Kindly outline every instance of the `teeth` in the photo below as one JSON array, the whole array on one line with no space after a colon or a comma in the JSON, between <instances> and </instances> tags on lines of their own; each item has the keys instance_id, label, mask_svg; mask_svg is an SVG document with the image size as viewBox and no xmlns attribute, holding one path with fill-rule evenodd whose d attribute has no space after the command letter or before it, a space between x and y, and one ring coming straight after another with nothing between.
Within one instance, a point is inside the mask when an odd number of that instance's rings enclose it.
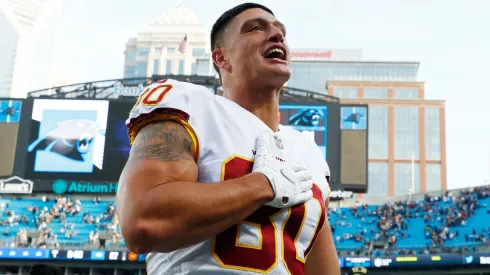
<instances>
[{"instance_id":1,"label":"teeth","mask_svg":"<svg viewBox=\"0 0 490 275\"><path fill-rule=\"evenodd\" d=\"M278 48L274 48L270 50L269 50L266 55L267 56L268 56L274 52L279 52L284 55L284 54L283 50L282 50Z\"/></svg>"}]
</instances>

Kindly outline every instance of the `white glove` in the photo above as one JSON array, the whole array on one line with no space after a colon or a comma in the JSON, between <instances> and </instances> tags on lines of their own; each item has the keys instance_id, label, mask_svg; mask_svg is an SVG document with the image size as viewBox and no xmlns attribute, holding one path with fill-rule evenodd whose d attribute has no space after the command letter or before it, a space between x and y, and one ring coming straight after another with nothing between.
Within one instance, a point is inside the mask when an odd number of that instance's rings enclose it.
<instances>
[{"instance_id":1,"label":"white glove","mask_svg":"<svg viewBox=\"0 0 490 275\"><path fill-rule=\"evenodd\" d=\"M274 193L274 199L265 204L277 208L287 208L307 201L311 199L313 195L311 190L313 185L312 176L304 165L297 164L293 165L287 162L276 159L281 156L281 151L284 150L284 140L279 133L272 134L264 132L257 138L256 145L256 152L254 164L252 172L258 172L264 174L268 179Z\"/></svg>"}]
</instances>

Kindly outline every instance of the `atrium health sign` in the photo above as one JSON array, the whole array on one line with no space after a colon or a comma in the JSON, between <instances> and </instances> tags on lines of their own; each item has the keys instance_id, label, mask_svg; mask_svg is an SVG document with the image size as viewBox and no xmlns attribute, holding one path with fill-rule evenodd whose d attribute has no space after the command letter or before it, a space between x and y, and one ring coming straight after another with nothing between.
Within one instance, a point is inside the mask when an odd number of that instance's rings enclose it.
<instances>
[{"instance_id":1,"label":"atrium health sign","mask_svg":"<svg viewBox=\"0 0 490 275\"><path fill-rule=\"evenodd\" d=\"M118 183L114 182L85 182L69 181L61 179L57 179L59 180L54 181L52 185L53 192L57 194L77 193L82 194L116 194L118 187Z\"/></svg>"}]
</instances>

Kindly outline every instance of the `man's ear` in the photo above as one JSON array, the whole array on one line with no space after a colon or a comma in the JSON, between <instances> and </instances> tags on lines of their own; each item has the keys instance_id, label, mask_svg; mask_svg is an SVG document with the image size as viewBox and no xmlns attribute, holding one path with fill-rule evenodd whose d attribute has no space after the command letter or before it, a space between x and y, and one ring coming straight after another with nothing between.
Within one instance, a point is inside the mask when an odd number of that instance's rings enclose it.
<instances>
[{"instance_id":1,"label":"man's ear","mask_svg":"<svg viewBox=\"0 0 490 275\"><path fill-rule=\"evenodd\" d=\"M215 65L219 68L226 71L231 72L231 65L225 57L225 50L222 48L216 48L212 53L212 58Z\"/></svg>"}]
</instances>

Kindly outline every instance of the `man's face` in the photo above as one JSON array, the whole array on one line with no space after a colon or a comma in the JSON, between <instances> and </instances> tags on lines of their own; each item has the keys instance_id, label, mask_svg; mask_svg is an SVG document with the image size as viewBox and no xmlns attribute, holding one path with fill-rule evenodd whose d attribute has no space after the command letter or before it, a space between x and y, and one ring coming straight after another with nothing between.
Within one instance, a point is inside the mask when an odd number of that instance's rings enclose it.
<instances>
[{"instance_id":1,"label":"man's face","mask_svg":"<svg viewBox=\"0 0 490 275\"><path fill-rule=\"evenodd\" d=\"M289 78L291 74L290 69L290 62L289 51L285 39L286 31L284 25L277 20L273 15L259 8L253 8L243 12L234 18L224 36L225 57L229 62L231 66L231 71L233 76L243 78L267 85L282 86Z\"/></svg>"}]
</instances>

